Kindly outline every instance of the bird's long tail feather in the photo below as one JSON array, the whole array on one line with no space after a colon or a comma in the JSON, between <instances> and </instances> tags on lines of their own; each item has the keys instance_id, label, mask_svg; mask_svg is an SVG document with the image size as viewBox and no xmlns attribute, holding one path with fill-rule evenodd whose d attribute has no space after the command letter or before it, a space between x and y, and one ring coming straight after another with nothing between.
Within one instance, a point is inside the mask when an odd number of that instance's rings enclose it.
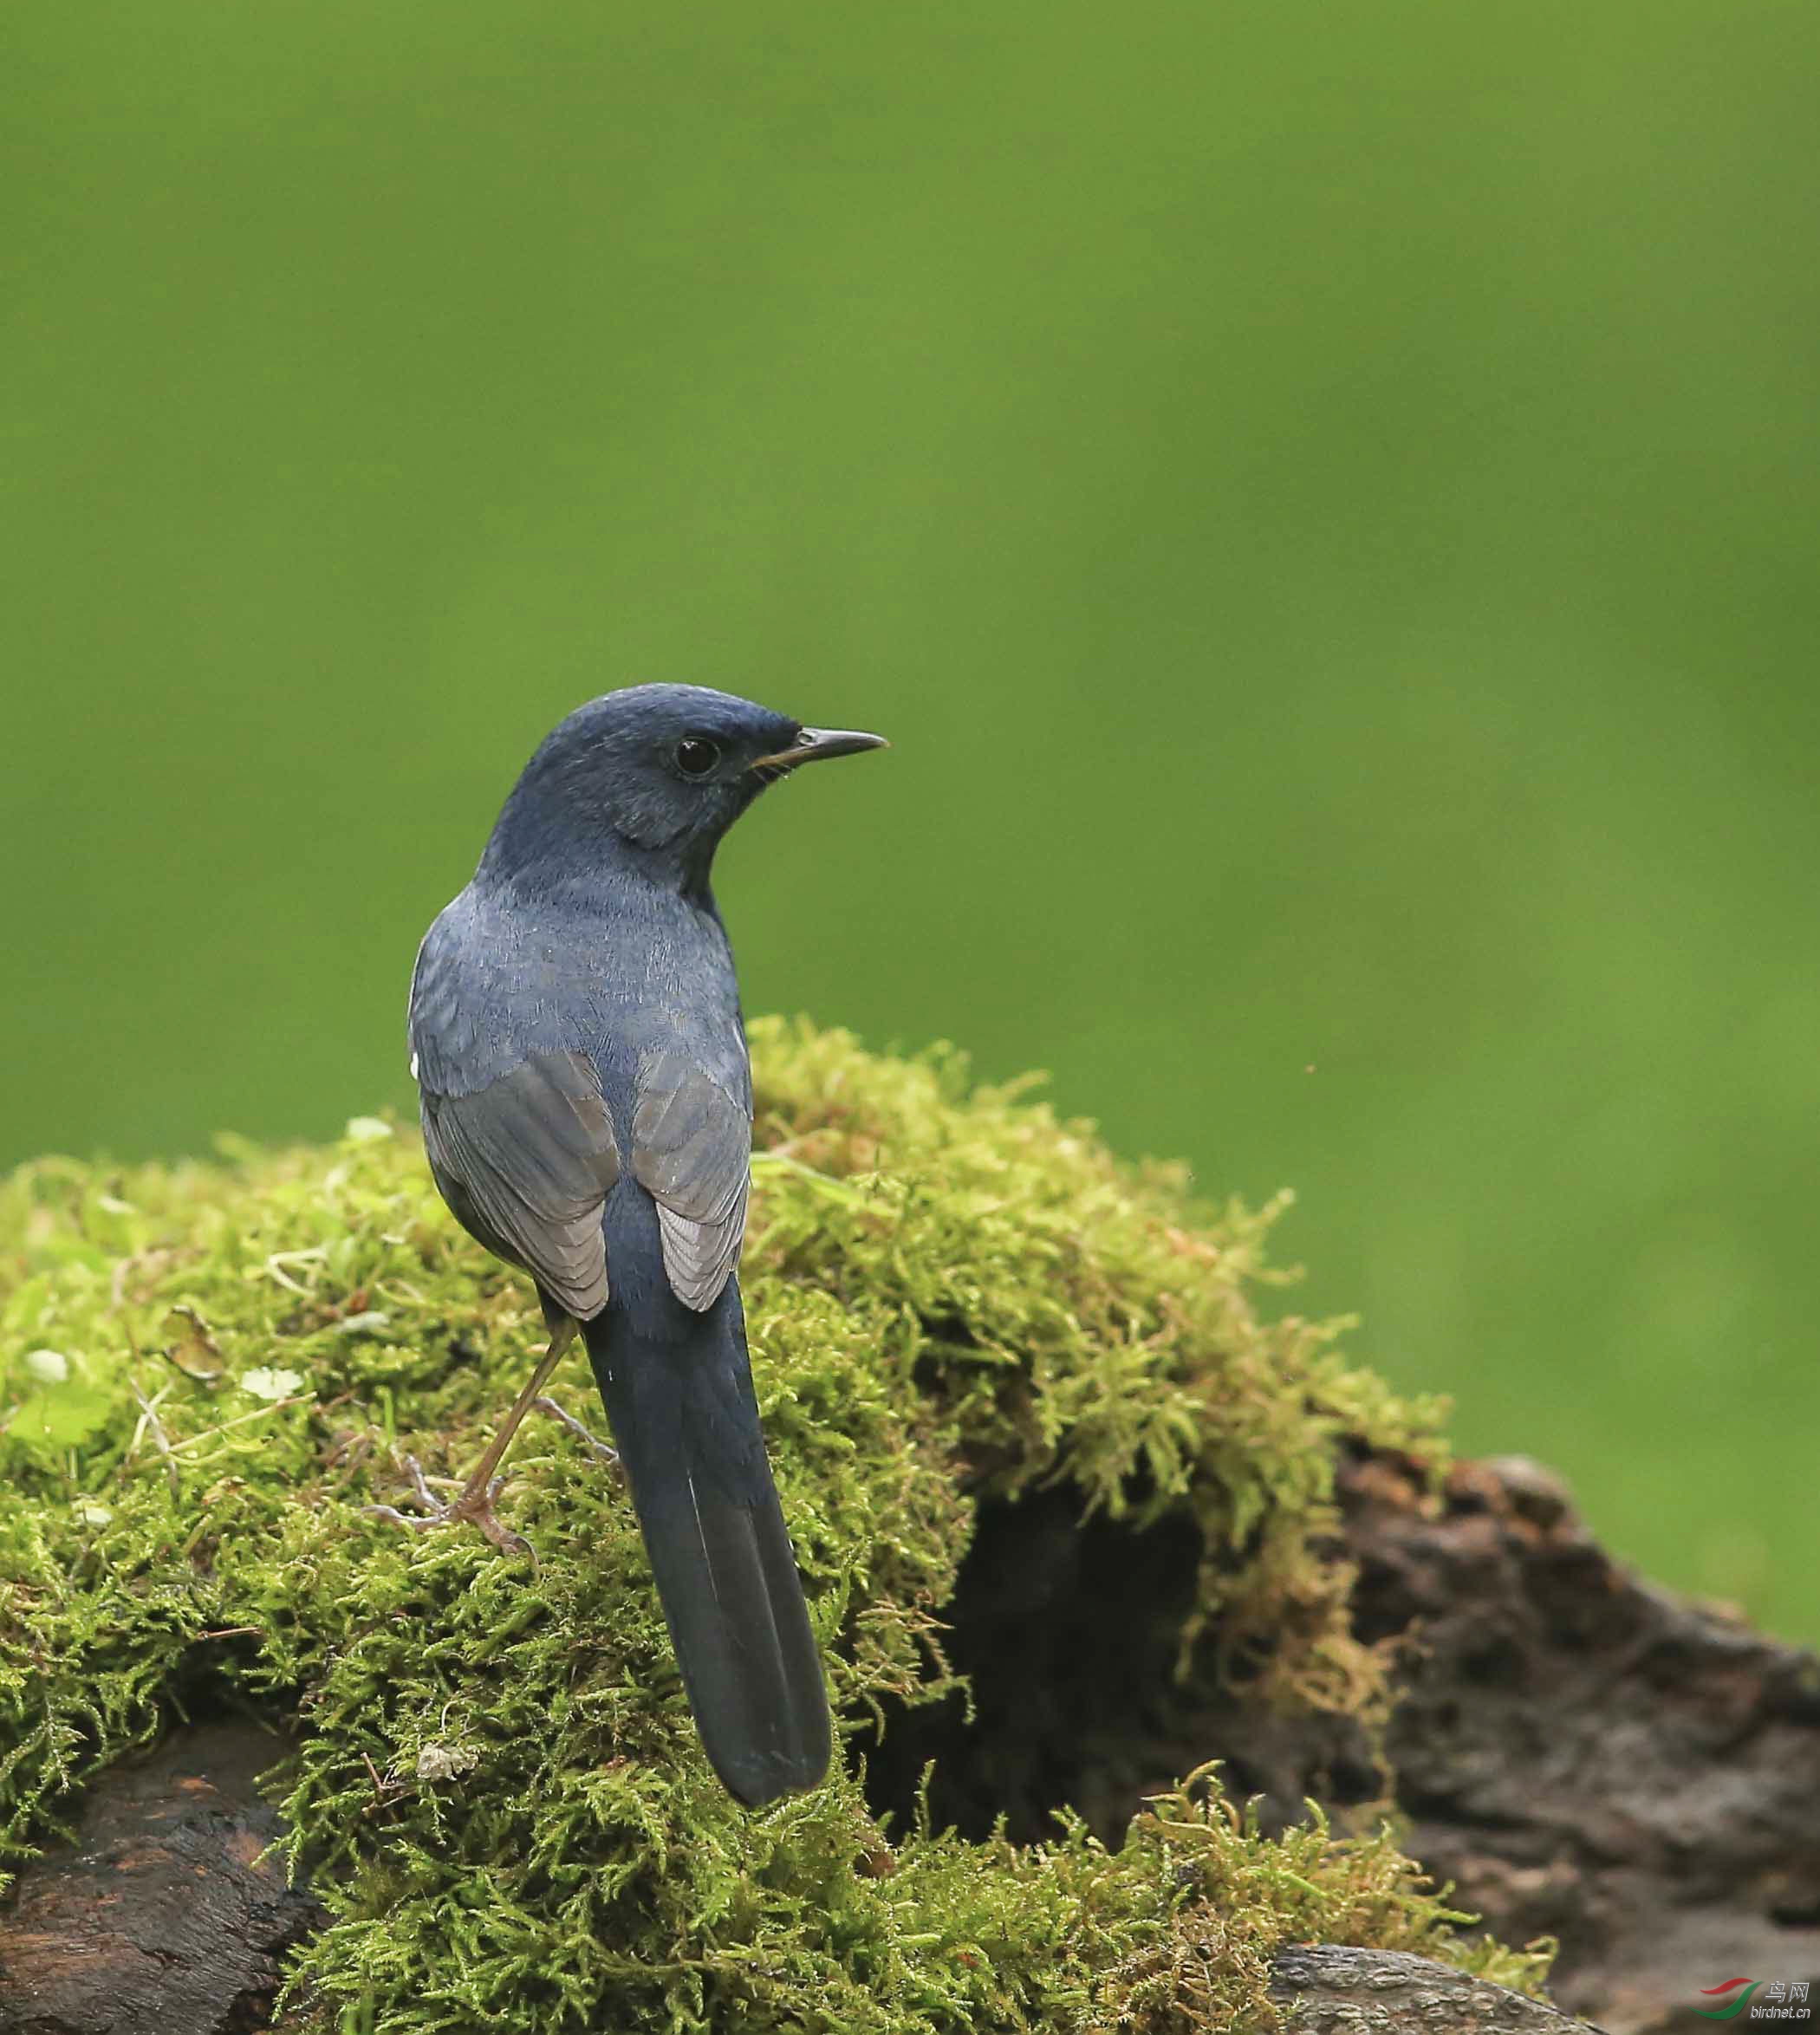
<instances>
[{"instance_id":1,"label":"bird's long tail feather","mask_svg":"<svg viewBox=\"0 0 1820 2035\"><path fill-rule=\"evenodd\" d=\"M830 1758L830 1724L819 1661L795 1558L765 1455L735 1287L706 1315L666 1310L660 1334L614 1307L583 1330L631 1491L686 1687L708 1759L731 1793L752 1806L819 1784Z\"/></svg>"}]
</instances>

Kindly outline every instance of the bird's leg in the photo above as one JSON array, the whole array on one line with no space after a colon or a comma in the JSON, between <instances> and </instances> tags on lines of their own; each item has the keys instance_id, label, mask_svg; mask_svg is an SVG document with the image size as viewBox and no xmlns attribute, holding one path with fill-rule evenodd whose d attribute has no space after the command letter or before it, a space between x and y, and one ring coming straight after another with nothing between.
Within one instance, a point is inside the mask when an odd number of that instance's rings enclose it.
<instances>
[{"instance_id":1,"label":"bird's leg","mask_svg":"<svg viewBox=\"0 0 1820 2035\"><path fill-rule=\"evenodd\" d=\"M539 1398L549 1378L575 1336L578 1324L572 1317L565 1316L554 1327L545 1356L521 1392L502 1427L476 1466L457 1505L461 1507L485 1492L520 1423Z\"/></svg>"},{"instance_id":2,"label":"bird's leg","mask_svg":"<svg viewBox=\"0 0 1820 2035\"><path fill-rule=\"evenodd\" d=\"M597 1438L578 1420L548 1395L538 1397L533 1403L533 1409L552 1416L583 1442L598 1462L610 1468L619 1467L620 1460L618 1451Z\"/></svg>"},{"instance_id":3,"label":"bird's leg","mask_svg":"<svg viewBox=\"0 0 1820 2035\"><path fill-rule=\"evenodd\" d=\"M445 1504L433 1498L415 1458L405 1459L416 1497L426 1511L423 1516L403 1514L392 1506L374 1505L364 1508L368 1514L419 1529L439 1525L473 1522L494 1544L510 1553L534 1555L530 1543L498 1520L492 1505L504 1479L495 1473L524 1416L540 1399L543 1388L575 1335L577 1323L566 1316L554 1326L547 1351L458 1495Z\"/></svg>"}]
</instances>

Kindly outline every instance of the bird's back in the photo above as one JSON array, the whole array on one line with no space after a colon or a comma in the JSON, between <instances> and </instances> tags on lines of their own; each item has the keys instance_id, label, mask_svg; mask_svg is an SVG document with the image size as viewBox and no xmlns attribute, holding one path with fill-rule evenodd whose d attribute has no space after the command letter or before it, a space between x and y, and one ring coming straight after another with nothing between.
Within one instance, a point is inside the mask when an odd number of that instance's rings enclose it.
<instances>
[{"instance_id":1,"label":"bird's back","mask_svg":"<svg viewBox=\"0 0 1820 2035\"><path fill-rule=\"evenodd\" d=\"M575 1297L605 1291L605 1306L585 1312L582 1332L631 1488L684 1680L710 1761L733 1793L753 1804L819 1782L829 1756L830 1728L816 1648L757 1420L736 1270L749 1173L751 1087L731 959L712 904L595 881L583 895L524 895L472 884L436 920L421 947L411 998L411 1035L432 1162L450 1205L483 1243L533 1271L553 1311L584 1312ZM591 1223L601 1264L573 1272L577 1221ZM553 1283L552 1263L574 1283Z\"/></svg>"}]
</instances>

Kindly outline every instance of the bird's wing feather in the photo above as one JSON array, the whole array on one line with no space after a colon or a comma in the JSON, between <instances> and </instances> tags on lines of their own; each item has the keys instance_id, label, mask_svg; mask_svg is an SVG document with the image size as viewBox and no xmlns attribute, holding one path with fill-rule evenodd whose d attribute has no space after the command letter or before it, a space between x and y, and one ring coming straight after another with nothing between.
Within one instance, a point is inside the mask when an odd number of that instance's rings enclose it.
<instances>
[{"instance_id":1,"label":"bird's wing feather","mask_svg":"<svg viewBox=\"0 0 1820 2035\"><path fill-rule=\"evenodd\" d=\"M620 1175L620 1158L597 1076L587 1056L571 1051L533 1056L486 1087L460 1096L422 1091L422 1115L426 1151L438 1187L466 1227L497 1254L523 1265L576 1319L589 1319L606 1307L608 1278L601 1214L606 1194Z\"/></svg>"},{"instance_id":2,"label":"bird's wing feather","mask_svg":"<svg viewBox=\"0 0 1820 2035\"><path fill-rule=\"evenodd\" d=\"M750 1177L751 1110L689 1053L670 1047L644 1056L639 1066L633 1128L632 1170L658 1203L665 1268L672 1289L686 1306L701 1312L712 1308L737 1264L744 1226Z\"/></svg>"}]
</instances>

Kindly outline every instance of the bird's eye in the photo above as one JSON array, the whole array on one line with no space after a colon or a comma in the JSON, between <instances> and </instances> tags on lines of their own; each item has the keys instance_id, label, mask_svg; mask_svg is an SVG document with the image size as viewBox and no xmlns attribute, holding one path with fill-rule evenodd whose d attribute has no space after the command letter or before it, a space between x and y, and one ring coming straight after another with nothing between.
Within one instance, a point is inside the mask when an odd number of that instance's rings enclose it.
<instances>
[{"instance_id":1,"label":"bird's eye","mask_svg":"<svg viewBox=\"0 0 1820 2035\"><path fill-rule=\"evenodd\" d=\"M679 743L675 753L676 766L686 777L697 778L705 777L719 761L720 751L717 744L703 737L687 737Z\"/></svg>"}]
</instances>

